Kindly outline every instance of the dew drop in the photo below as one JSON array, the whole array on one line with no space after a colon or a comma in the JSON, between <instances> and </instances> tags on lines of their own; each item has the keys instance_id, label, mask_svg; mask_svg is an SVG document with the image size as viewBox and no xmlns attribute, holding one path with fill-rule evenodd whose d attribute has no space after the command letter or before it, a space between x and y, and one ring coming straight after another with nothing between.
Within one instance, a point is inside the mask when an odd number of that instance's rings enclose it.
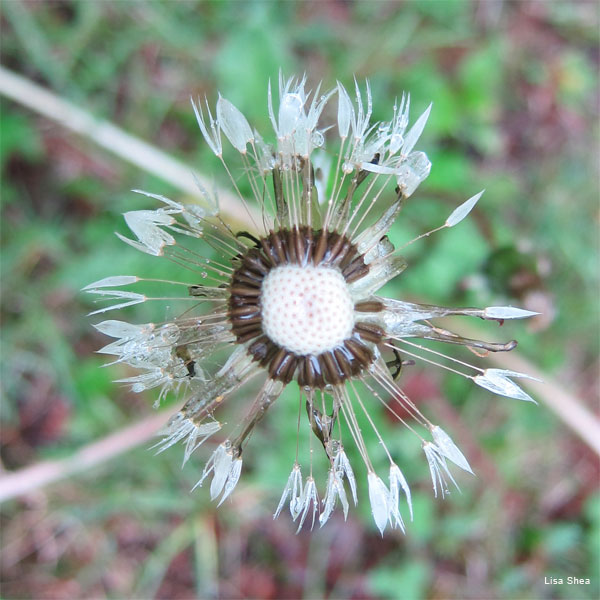
<instances>
[{"instance_id":1,"label":"dew drop","mask_svg":"<svg viewBox=\"0 0 600 600\"><path fill-rule=\"evenodd\" d=\"M314 147L322 147L324 143L324 137L322 133L318 131L314 131L311 137L311 142Z\"/></svg>"}]
</instances>

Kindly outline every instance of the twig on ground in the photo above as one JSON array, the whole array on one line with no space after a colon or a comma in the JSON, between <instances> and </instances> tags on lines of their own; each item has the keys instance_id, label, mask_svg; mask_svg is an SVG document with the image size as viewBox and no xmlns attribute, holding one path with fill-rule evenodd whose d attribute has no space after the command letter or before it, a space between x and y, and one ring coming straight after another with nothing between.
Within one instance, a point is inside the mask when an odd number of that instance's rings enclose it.
<instances>
[{"instance_id":1,"label":"twig on ground","mask_svg":"<svg viewBox=\"0 0 600 600\"><path fill-rule=\"evenodd\" d=\"M138 422L88 445L75 452L70 457L60 460L44 461L14 472L5 472L0 478L0 502L24 495L50 484L91 468L111 459L148 441L164 426L173 413L173 409L162 411L147 417Z\"/></svg>"},{"instance_id":2,"label":"twig on ground","mask_svg":"<svg viewBox=\"0 0 600 600\"><path fill-rule=\"evenodd\" d=\"M199 182L208 192L215 188L214 183L205 176L195 173L192 168L144 141L126 132L107 121L99 119L47 89L32 82L18 74L0 66L0 93L18 103L57 122L67 128L90 139L107 150L172 185L177 189L205 203L205 200L198 187ZM236 197L227 190L218 187L217 191L220 211L229 221L237 224L247 213L244 207L240 210L240 203Z\"/></svg>"}]
</instances>

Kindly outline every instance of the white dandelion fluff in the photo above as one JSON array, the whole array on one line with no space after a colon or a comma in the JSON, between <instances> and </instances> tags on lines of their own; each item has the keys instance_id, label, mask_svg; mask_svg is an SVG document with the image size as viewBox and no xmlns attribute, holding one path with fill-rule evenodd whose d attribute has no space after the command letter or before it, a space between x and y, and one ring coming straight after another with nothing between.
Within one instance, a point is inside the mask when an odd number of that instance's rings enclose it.
<instances>
[{"instance_id":1,"label":"white dandelion fluff","mask_svg":"<svg viewBox=\"0 0 600 600\"><path fill-rule=\"evenodd\" d=\"M165 323L135 325L119 320L104 320L95 327L115 340L100 350L141 371L123 380L137 392L157 386L160 399L171 390L186 394L187 401L170 422L156 447L160 453L178 442L184 443L184 463L204 441L225 429L213 415L232 394L254 377L262 382L242 421L214 450L197 485L210 478L210 496L221 503L230 497L241 476L243 453L251 433L288 384L296 385L308 416L307 432L319 441L329 471L321 501L311 464L304 480L298 453L274 516L279 516L286 504L299 530L305 523L325 525L338 505L347 517L350 504L359 502L357 475L365 474L372 515L382 535L388 524L404 531L406 511L412 520L413 510L409 485L371 418L374 404L383 404L393 415L408 414L411 422L403 421L421 442L430 471L434 493L444 496L453 477L446 461L472 474L468 461L447 433L429 421L402 390L397 381L403 355L450 370L499 395L522 400L533 400L513 380L527 375L499 369L481 369L420 344L421 339L495 352L512 350L517 342L493 343L464 338L434 324L437 318L460 315L498 321L531 317L535 313L515 307L447 308L381 297L377 291L407 267L387 236L404 203L431 171L431 162L417 147L431 110L431 105L410 126L408 94L395 104L389 122L372 122L372 94L368 84L349 93L341 83L328 93L306 91L306 80L280 78L278 104L269 85L268 112L274 131L272 144L254 130L240 110L220 95L213 112L207 102L192 102L199 127L209 147L222 162L245 209L249 206L223 158L225 141L238 153L254 200L260 205L261 222L253 231L234 233L215 211L181 204L161 196L140 192L162 203L158 209L127 212L124 218L136 239L120 238L138 250L186 266L193 274L188 282L170 282L170 289L182 290L193 308ZM85 290L113 303L92 312L98 314L146 302L172 300L122 288L157 281L117 274L88 285ZM389 463L389 485L383 482L362 434L365 425L373 428ZM456 226L474 209L482 191L458 206L436 230ZM365 466L358 471L345 452L352 443ZM337 122L326 122L324 107L337 100ZM202 256L203 243L212 248L215 260ZM326 134L334 139L334 149L325 153ZM215 370L213 361L224 353L229 357ZM437 360L439 356L458 364L456 370Z\"/></svg>"}]
</instances>

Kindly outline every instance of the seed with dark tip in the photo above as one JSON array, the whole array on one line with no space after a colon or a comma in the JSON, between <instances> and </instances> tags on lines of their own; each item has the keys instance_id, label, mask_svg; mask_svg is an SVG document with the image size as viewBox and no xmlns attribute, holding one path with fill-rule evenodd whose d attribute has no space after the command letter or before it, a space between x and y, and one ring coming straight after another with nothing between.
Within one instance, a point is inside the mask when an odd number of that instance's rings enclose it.
<instances>
[{"instance_id":1,"label":"seed with dark tip","mask_svg":"<svg viewBox=\"0 0 600 600\"><path fill-rule=\"evenodd\" d=\"M281 365L287 354L287 351L283 348L279 348L275 356L272 360L269 366L269 376L274 378L279 371Z\"/></svg>"},{"instance_id":2,"label":"seed with dark tip","mask_svg":"<svg viewBox=\"0 0 600 600\"><path fill-rule=\"evenodd\" d=\"M295 229L294 241L293 239L298 263L301 264L303 263L305 258L305 254L304 241L306 233L304 232L299 232Z\"/></svg>"},{"instance_id":3,"label":"seed with dark tip","mask_svg":"<svg viewBox=\"0 0 600 600\"><path fill-rule=\"evenodd\" d=\"M353 338L351 338L344 341L345 347L349 349L353 356L364 366L368 366L372 361L373 357L372 353L369 348L360 341Z\"/></svg>"},{"instance_id":4,"label":"seed with dark tip","mask_svg":"<svg viewBox=\"0 0 600 600\"><path fill-rule=\"evenodd\" d=\"M261 238L260 242L263 252L263 259L269 263L270 267L274 266L279 263L274 260L272 252L272 246L269 242L267 238Z\"/></svg>"},{"instance_id":5,"label":"seed with dark tip","mask_svg":"<svg viewBox=\"0 0 600 600\"><path fill-rule=\"evenodd\" d=\"M254 251L246 255L243 260L243 264L248 268L264 276L268 274L269 268L268 264L265 264L266 262L258 251Z\"/></svg>"},{"instance_id":6,"label":"seed with dark tip","mask_svg":"<svg viewBox=\"0 0 600 600\"><path fill-rule=\"evenodd\" d=\"M239 324L258 324L262 323L262 318L260 312L254 312L248 315L240 315L237 319L239 322ZM238 323L234 324L237 326Z\"/></svg>"},{"instance_id":7,"label":"seed with dark tip","mask_svg":"<svg viewBox=\"0 0 600 600\"><path fill-rule=\"evenodd\" d=\"M230 291L232 296L245 296L256 297L260 296L261 292L260 288L252 288L244 286L237 285L232 286Z\"/></svg>"},{"instance_id":8,"label":"seed with dark tip","mask_svg":"<svg viewBox=\"0 0 600 600\"><path fill-rule=\"evenodd\" d=\"M327 249L327 242L328 232L325 230L321 231L316 244L315 250L313 254L313 264L316 265L320 264L324 257Z\"/></svg>"},{"instance_id":9,"label":"seed with dark tip","mask_svg":"<svg viewBox=\"0 0 600 600\"><path fill-rule=\"evenodd\" d=\"M336 384L342 383L343 374L340 370L336 362L332 353L328 351L321 354L320 357L325 365L326 369L324 369L326 379L329 383Z\"/></svg>"},{"instance_id":10,"label":"seed with dark tip","mask_svg":"<svg viewBox=\"0 0 600 600\"><path fill-rule=\"evenodd\" d=\"M381 327L370 323L358 322L355 325L354 330L364 339L370 342L377 344L381 342L384 333Z\"/></svg>"},{"instance_id":11,"label":"seed with dark tip","mask_svg":"<svg viewBox=\"0 0 600 600\"><path fill-rule=\"evenodd\" d=\"M269 240L276 255L280 263L286 263L286 255L283 246L281 238L278 234L271 232L269 236Z\"/></svg>"},{"instance_id":12,"label":"seed with dark tip","mask_svg":"<svg viewBox=\"0 0 600 600\"><path fill-rule=\"evenodd\" d=\"M347 269L342 272L347 282L348 283L352 283L360 279L365 276L369 273L369 266L365 264L360 264L355 259Z\"/></svg>"},{"instance_id":13,"label":"seed with dark tip","mask_svg":"<svg viewBox=\"0 0 600 600\"><path fill-rule=\"evenodd\" d=\"M343 259L339 262L338 267L343 271L355 258L358 251L353 244L348 250L345 255ZM361 259L362 261L362 256Z\"/></svg>"},{"instance_id":14,"label":"seed with dark tip","mask_svg":"<svg viewBox=\"0 0 600 600\"><path fill-rule=\"evenodd\" d=\"M369 300L365 301L359 302L354 305L354 310L358 312L379 312L383 310L384 306L382 302L377 300Z\"/></svg>"},{"instance_id":15,"label":"seed with dark tip","mask_svg":"<svg viewBox=\"0 0 600 600\"><path fill-rule=\"evenodd\" d=\"M296 251L296 247L294 237L295 232L297 232L297 229L287 230L285 249L287 258L289 263L293 264L297 264L299 262L297 258Z\"/></svg>"},{"instance_id":16,"label":"seed with dark tip","mask_svg":"<svg viewBox=\"0 0 600 600\"><path fill-rule=\"evenodd\" d=\"M229 312L230 317L238 317L247 315L252 314L256 314L261 315L257 305L252 306L242 306L230 309Z\"/></svg>"},{"instance_id":17,"label":"seed with dark tip","mask_svg":"<svg viewBox=\"0 0 600 600\"><path fill-rule=\"evenodd\" d=\"M299 359L300 358L295 355L288 353L283 362L281 366L279 375L283 382L287 384L291 381L294 375Z\"/></svg>"},{"instance_id":18,"label":"seed with dark tip","mask_svg":"<svg viewBox=\"0 0 600 600\"><path fill-rule=\"evenodd\" d=\"M263 278L258 276L254 274L250 271L245 270L237 272L232 283L247 286L251 288L260 290L262 283Z\"/></svg>"},{"instance_id":19,"label":"seed with dark tip","mask_svg":"<svg viewBox=\"0 0 600 600\"><path fill-rule=\"evenodd\" d=\"M256 360L260 360L265 358L267 356L269 348L273 344L268 337L264 335L262 335L248 347L248 351L253 355Z\"/></svg>"},{"instance_id":20,"label":"seed with dark tip","mask_svg":"<svg viewBox=\"0 0 600 600\"><path fill-rule=\"evenodd\" d=\"M340 369L343 373L346 378L350 378L352 375L352 369L350 363L343 354L337 347L333 352L336 361Z\"/></svg>"}]
</instances>

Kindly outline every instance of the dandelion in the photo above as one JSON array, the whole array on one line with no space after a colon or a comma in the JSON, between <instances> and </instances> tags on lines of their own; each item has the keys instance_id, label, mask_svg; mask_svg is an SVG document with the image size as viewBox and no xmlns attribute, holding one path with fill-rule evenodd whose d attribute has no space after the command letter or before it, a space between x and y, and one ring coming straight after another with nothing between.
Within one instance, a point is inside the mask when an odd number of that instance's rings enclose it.
<instances>
[{"instance_id":1,"label":"dandelion","mask_svg":"<svg viewBox=\"0 0 600 600\"><path fill-rule=\"evenodd\" d=\"M403 271L407 264L386 236L404 204L432 168L425 152L415 150L432 106L409 127L409 95L395 105L389 122L371 122L372 100L369 84L363 94L356 82L352 93L341 84L326 94L307 92L305 79L280 79L278 104L269 85L268 111L275 134L271 143L263 138L232 103L220 96L213 112L206 102L192 102L201 132L229 176L253 229L235 233L219 215L214 194L205 193L206 207L180 204L158 195L140 192L162 204L159 209L128 212L124 218L136 239L121 238L136 249L188 268L190 281L161 282L186 293L155 297L128 289L158 282L129 275L106 277L85 289L114 304L93 311L98 314L141 303L187 300L192 308L167 322L135 325L113 319L96 324L97 329L115 340L100 351L117 356L115 361L136 367L140 373L124 380L137 392L158 387L158 402L169 392L185 394L186 403L171 420L157 446L159 453L180 442L184 445L184 463L199 446L225 426L214 416L233 394L254 378L259 380L259 391L248 404L246 414L213 451L197 487L210 478L210 496L221 503L231 495L242 474L242 457L251 434L287 385L297 387L299 408L306 407L309 443L321 447L328 474L320 500L310 451L310 463L301 467L304 435L299 424L296 457L274 517L287 505L300 530L305 523L324 525L339 504L347 517L350 501L358 502L357 479L345 449L352 445L363 462L373 518L382 534L387 525L405 530L403 515L412 517L410 487L370 416L380 403L413 432L422 445L431 474L434 493L444 496L454 478L446 461L472 474L468 461L446 432L429 420L399 387L398 376L405 356L439 366L497 394L521 400L532 400L513 380L527 375L499 369L482 369L419 343L423 339L490 352L512 350L517 342L495 343L465 338L437 325L436 319L460 315L499 321L531 317L535 313L515 307L447 308L382 297L377 291ZM238 152L247 184L261 212L253 212L222 154L225 139ZM387 484L377 473L384 467L372 455L361 433L366 426L372 428L384 451L390 472ZM457 226L481 199L481 191L457 207L440 226L408 243L442 229ZM327 122L325 107L337 108L337 122ZM326 133L335 141L332 153L324 152ZM212 248L212 259L204 256L202 248ZM222 364L214 368L216 358L229 355Z\"/></svg>"}]
</instances>

